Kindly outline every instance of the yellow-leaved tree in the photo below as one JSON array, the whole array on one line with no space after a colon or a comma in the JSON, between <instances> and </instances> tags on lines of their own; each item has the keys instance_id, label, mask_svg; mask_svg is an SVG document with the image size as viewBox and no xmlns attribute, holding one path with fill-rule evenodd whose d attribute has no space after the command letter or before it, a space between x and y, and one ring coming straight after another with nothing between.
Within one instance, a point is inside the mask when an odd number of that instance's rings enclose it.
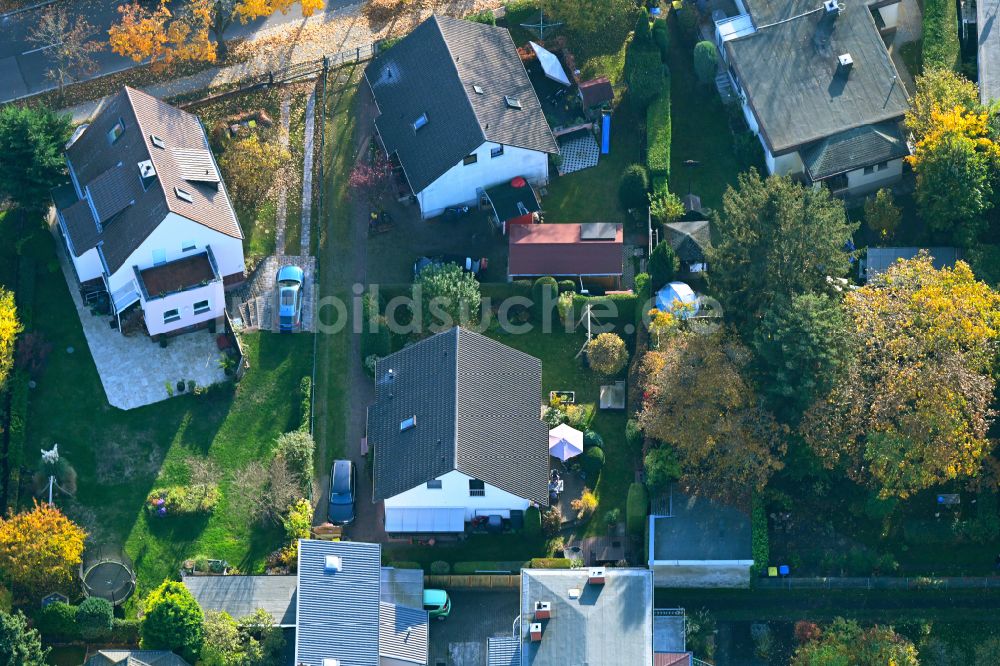
<instances>
[{"instance_id":1,"label":"yellow-leaved tree","mask_svg":"<svg viewBox=\"0 0 1000 666\"><path fill-rule=\"evenodd\" d=\"M192 0L176 11L169 10L166 0L162 0L156 9L148 9L137 1L120 7L121 21L109 29L109 42L114 52L131 58L137 62L150 61L156 67L169 67L182 61L224 61L228 53L225 32L236 21L243 23L281 11L285 13L298 2L304 16L308 17L323 6L323 0Z\"/></svg>"},{"instance_id":2,"label":"yellow-leaved tree","mask_svg":"<svg viewBox=\"0 0 1000 666\"><path fill-rule=\"evenodd\" d=\"M807 411L800 428L803 437L830 467L842 467L849 476L876 489L883 498L907 496L951 479L976 476L992 446L986 435L993 418L991 407L995 382L991 373L1000 338L1000 294L975 278L967 264L960 262L952 269L935 269L927 253L895 265L862 288L846 295L844 302L856 340L857 360L829 394Z\"/></svg>"},{"instance_id":3,"label":"yellow-leaved tree","mask_svg":"<svg viewBox=\"0 0 1000 666\"><path fill-rule=\"evenodd\" d=\"M34 508L0 521L0 571L20 593L31 593L40 596L52 591L71 592L75 573L81 562L86 532L57 509L36 501Z\"/></svg>"},{"instance_id":4,"label":"yellow-leaved tree","mask_svg":"<svg viewBox=\"0 0 1000 666\"><path fill-rule=\"evenodd\" d=\"M13 365L14 350L16 337L21 332L22 327L17 317L16 307L13 293L5 289L0 288L0 389L4 387Z\"/></svg>"}]
</instances>

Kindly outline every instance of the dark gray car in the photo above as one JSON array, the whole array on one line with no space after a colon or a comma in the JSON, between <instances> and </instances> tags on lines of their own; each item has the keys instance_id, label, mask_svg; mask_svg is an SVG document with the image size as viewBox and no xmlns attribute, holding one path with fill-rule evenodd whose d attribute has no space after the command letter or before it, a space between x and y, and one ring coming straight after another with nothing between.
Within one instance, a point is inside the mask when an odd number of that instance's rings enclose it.
<instances>
[{"instance_id":1,"label":"dark gray car","mask_svg":"<svg viewBox=\"0 0 1000 666\"><path fill-rule=\"evenodd\" d=\"M329 500L328 517L329 522L341 525L345 525L353 522L355 515L356 483L356 474L354 464L349 460L335 460L331 468L331 488Z\"/></svg>"}]
</instances>

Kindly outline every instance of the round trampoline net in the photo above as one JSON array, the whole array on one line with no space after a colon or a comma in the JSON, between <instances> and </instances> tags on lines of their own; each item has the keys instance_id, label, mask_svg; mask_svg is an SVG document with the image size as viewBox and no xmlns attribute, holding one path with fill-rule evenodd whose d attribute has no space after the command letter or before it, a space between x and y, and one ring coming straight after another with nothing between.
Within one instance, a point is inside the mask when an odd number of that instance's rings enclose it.
<instances>
[{"instance_id":1,"label":"round trampoline net","mask_svg":"<svg viewBox=\"0 0 1000 666\"><path fill-rule=\"evenodd\" d=\"M84 555L80 572L84 591L86 595L105 599L115 605L121 604L131 595L135 586L135 576L132 563L120 547L104 546L87 550Z\"/></svg>"}]
</instances>

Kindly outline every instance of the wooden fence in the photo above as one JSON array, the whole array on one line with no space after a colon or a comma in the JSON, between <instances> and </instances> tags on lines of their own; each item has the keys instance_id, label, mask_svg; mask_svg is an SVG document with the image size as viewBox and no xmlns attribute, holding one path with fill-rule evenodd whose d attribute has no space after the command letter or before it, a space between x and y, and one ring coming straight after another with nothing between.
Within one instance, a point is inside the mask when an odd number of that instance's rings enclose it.
<instances>
[{"instance_id":1,"label":"wooden fence","mask_svg":"<svg viewBox=\"0 0 1000 666\"><path fill-rule=\"evenodd\" d=\"M466 589L485 590L489 589L506 590L518 589L520 585L520 574L475 574L473 575L424 575L425 587L439 589Z\"/></svg>"}]
</instances>

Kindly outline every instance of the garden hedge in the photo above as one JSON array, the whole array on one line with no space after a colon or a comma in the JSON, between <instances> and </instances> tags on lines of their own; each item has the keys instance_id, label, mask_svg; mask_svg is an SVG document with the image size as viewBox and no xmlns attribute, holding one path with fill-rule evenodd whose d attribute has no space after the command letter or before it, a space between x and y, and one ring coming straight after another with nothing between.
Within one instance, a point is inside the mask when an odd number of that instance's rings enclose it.
<instances>
[{"instance_id":1,"label":"garden hedge","mask_svg":"<svg viewBox=\"0 0 1000 666\"><path fill-rule=\"evenodd\" d=\"M956 3L952 0L926 0L923 4L923 24L922 60L924 71L934 66L958 71L961 63L959 42L957 29L958 23Z\"/></svg>"},{"instance_id":2,"label":"garden hedge","mask_svg":"<svg viewBox=\"0 0 1000 666\"><path fill-rule=\"evenodd\" d=\"M663 63L658 49L646 44L639 44L627 51L624 72L628 88L628 95L640 112L646 108L669 88L669 78L666 74L666 67Z\"/></svg>"},{"instance_id":3,"label":"garden hedge","mask_svg":"<svg viewBox=\"0 0 1000 666\"><path fill-rule=\"evenodd\" d=\"M586 305L591 304L595 320L599 320L601 324L614 326L619 333L625 337L622 329L627 325L634 325L636 318L636 311L638 300L635 294L615 294L604 296L586 296L577 294L573 296L572 314L575 321L579 321Z\"/></svg>"},{"instance_id":4,"label":"garden hedge","mask_svg":"<svg viewBox=\"0 0 1000 666\"><path fill-rule=\"evenodd\" d=\"M752 546L752 558L754 562L752 569L753 574L761 574L767 570L770 558L768 528L768 523L763 500L759 495L754 495L752 502L751 512Z\"/></svg>"},{"instance_id":5,"label":"garden hedge","mask_svg":"<svg viewBox=\"0 0 1000 666\"><path fill-rule=\"evenodd\" d=\"M98 640L109 635L113 626L113 607L107 600L97 597L88 597L76 608L76 624L81 637L86 640Z\"/></svg>"},{"instance_id":6,"label":"garden hedge","mask_svg":"<svg viewBox=\"0 0 1000 666\"><path fill-rule=\"evenodd\" d=\"M594 447L603 449L604 441L602 437L597 431L587 429L583 439L585 448L589 448Z\"/></svg>"},{"instance_id":7,"label":"garden hedge","mask_svg":"<svg viewBox=\"0 0 1000 666\"><path fill-rule=\"evenodd\" d=\"M665 19L659 18L653 22L652 31L652 38L654 42L660 50L661 58L663 62L667 62L669 54L669 29Z\"/></svg>"},{"instance_id":8,"label":"garden hedge","mask_svg":"<svg viewBox=\"0 0 1000 666\"><path fill-rule=\"evenodd\" d=\"M626 503L626 523L629 534L634 537L642 536L648 514L648 495L645 487L642 483L634 482L629 486Z\"/></svg>"},{"instance_id":9,"label":"garden hedge","mask_svg":"<svg viewBox=\"0 0 1000 666\"><path fill-rule=\"evenodd\" d=\"M473 575L478 572L487 571L504 571L519 572L521 568L525 567L526 563L522 561L462 561L454 563L452 567L452 573L456 575Z\"/></svg>"},{"instance_id":10,"label":"garden hedge","mask_svg":"<svg viewBox=\"0 0 1000 666\"><path fill-rule=\"evenodd\" d=\"M518 296L530 298L532 290L532 282L528 280L516 280L511 282L493 283L481 283L480 288L480 292L483 298L489 297L493 301L492 306L498 306L503 299Z\"/></svg>"},{"instance_id":11,"label":"garden hedge","mask_svg":"<svg viewBox=\"0 0 1000 666\"><path fill-rule=\"evenodd\" d=\"M37 614L34 621L35 626L47 642L67 642L78 640L80 636L76 620L77 608L69 604L60 601L56 601L41 609Z\"/></svg>"},{"instance_id":12,"label":"garden hedge","mask_svg":"<svg viewBox=\"0 0 1000 666\"><path fill-rule=\"evenodd\" d=\"M581 457L580 462L581 467L586 477L589 487L593 487L600 474L605 461L605 455L603 449L596 447L592 447L585 450Z\"/></svg>"},{"instance_id":13,"label":"garden hedge","mask_svg":"<svg viewBox=\"0 0 1000 666\"><path fill-rule=\"evenodd\" d=\"M301 404L300 411L301 417L299 430L310 431L311 413L312 381L311 376L305 376L301 378L300 387L300 394Z\"/></svg>"},{"instance_id":14,"label":"garden hedge","mask_svg":"<svg viewBox=\"0 0 1000 666\"><path fill-rule=\"evenodd\" d=\"M524 514L524 532L526 537L533 539L540 539L542 535L541 514L540 510L536 507L532 506L527 509Z\"/></svg>"},{"instance_id":15,"label":"garden hedge","mask_svg":"<svg viewBox=\"0 0 1000 666\"><path fill-rule=\"evenodd\" d=\"M669 81L663 91L649 106L647 110L647 166L651 179L651 186L654 191L666 186L670 175L671 143L671 108Z\"/></svg>"},{"instance_id":16,"label":"garden hedge","mask_svg":"<svg viewBox=\"0 0 1000 666\"><path fill-rule=\"evenodd\" d=\"M445 561L435 561L430 564L430 573L433 575L448 575L451 571L451 565Z\"/></svg>"},{"instance_id":17,"label":"garden hedge","mask_svg":"<svg viewBox=\"0 0 1000 666\"><path fill-rule=\"evenodd\" d=\"M565 558L532 558L528 564L529 568L540 569L568 569L572 568L572 560Z\"/></svg>"}]
</instances>

